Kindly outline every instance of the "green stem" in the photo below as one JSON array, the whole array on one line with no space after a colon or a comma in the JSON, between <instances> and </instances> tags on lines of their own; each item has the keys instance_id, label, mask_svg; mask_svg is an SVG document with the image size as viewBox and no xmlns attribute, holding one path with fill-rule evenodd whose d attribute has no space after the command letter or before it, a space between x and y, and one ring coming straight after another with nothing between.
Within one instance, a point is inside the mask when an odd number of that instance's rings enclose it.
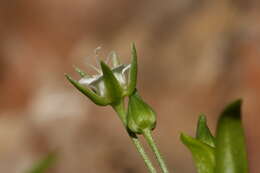
<instances>
[{"instance_id":1,"label":"green stem","mask_svg":"<svg viewBox=\"0 0 260 173\"><path fill-rule=\"evenodd\" d=\"M154 153L156 157L157 161L158 161L163 173L169 173L168 169L164 161L160 152L159 151L153 138L150 130L144 130L143 133L144 136L149 145Z\"/></svg>"},{"instance_id":2,"label":"green stem","mask_svg":"<svg viewBox=\"0 0 260 173\"><path fill-rule=\"evenodd\" d=\"M113 109L116 111L124 125L130 138L135 146L138 152L141 156L146 166L150 173L156 173L156 170L153 165L148 156L144 150L142 145L138 138L135 134L128 131L127 128L126 109L125 111L124 103L122 100L121 102L115 105L113 105Z\"/></svg>"},{"instance_id":3,"label":"green stem","mask_svg":"<svg viewBox=\"0 0 260 173\"><path fill-rule=\"evenodd\" d=\"M139 140L135 134L135 137L132 137L131 134L128 133L131 139L139 153L144 161L146 166L150 173L156 173L156 169L154 167L148 156L144 150L140 141Z\"/></svg>"},{"instance_id":4,"label":"green stem","mask_svg":"<svg viewBox=\"0 0 260 173\"><path fill-rule=\"evenodd\" d=\"M124 127L127 127L127 117L125 108L123 99L122 101L121 101L118 103L112 106L113 108L119 116L120 119L123 123Z\"/></svg>"}]
</instances>

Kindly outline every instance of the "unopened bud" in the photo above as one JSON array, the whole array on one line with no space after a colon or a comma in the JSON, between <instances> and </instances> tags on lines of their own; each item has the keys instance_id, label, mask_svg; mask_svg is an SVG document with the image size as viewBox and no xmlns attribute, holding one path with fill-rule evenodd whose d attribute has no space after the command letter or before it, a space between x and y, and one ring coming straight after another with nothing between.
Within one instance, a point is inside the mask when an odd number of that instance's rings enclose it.
<instances>
[{"instance_id":1,"label":"unopened bud","mask_svg":"<svg viewBox=\"0 0 260 173\"><path fill-rule=\"evenodd\" d=\"M140 96L138 94L136 90L129 98L128 108L127 121L128 128L133 132L138 134L142 134L144 130L152 130L155 128L156 124L156 114L150 106L144 102Z\"/></svg>"}]
</instances>

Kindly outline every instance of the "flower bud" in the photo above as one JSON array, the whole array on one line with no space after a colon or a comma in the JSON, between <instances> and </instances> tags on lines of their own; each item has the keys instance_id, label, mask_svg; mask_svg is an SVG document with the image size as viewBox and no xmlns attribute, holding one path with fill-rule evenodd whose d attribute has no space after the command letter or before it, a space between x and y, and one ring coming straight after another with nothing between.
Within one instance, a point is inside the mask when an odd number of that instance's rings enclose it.
<instances>
[{"instance_id":1,"label":"flower bud","mask_svg":"<svg viewBox=\"0 0 260 173\"><path fill-rule=\"evenodd\" d=\"M141 134L146 130L152 130L155 128L156 124L156 114L150 106L144 102L140 96L138 94L136 90L129 98L128 108L127 119L127 125L130 131L135 132L133 133Z\"/></svg>"}]
</instances>

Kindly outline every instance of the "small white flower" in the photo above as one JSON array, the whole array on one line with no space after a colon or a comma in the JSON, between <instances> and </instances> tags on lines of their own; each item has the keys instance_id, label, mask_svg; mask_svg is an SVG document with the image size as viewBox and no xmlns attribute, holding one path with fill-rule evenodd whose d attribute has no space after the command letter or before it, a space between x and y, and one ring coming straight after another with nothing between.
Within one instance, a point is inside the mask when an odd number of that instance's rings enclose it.
<instances>
[{"instance_id":1,"label":"small white flower","mask_svg":"<svg viewBox=\"0 0 260 173\"><path fill-rule=\"evenodd\" d=\"M101 96L105 96L106 89L105 86L103 79L103 74L97 74L99 75L94 75L90 77L87 77L87 76L80 79L79 82L80 84L85 85L89 87L95 92L99 95ZM127 65L123 64L119 66L111 69L114 75L118 81L122 88L126 88L128 83L127 79L129 79L128 75L127 77L131 65L129 64Z\"/></svg>"},{"instance_id":2,"label":"small white flower","mask_svg":"<svg viewBox=\"0 0 260 173\"><path fill-rule=\"evenodd\" d=\"M96 93L101 96L105 96L106 92L106 89L103 78L103 72L99 69L95 67L91 66L92 67L100 74L98 74L90 76L85 76L81 78L78 82L83 85L85 85L90 88ZM112 57L110 56L109 58L113 58L112 59L112 62L116 62L118 63L113 63L113 67L111 70L118 81L120 85L123 89L126 89L129 82L128 79L129 79L128 74L129 76L129 70L131 66L131 64L125 65L127 64L120 64L117 56L113 51ZM108 64L109 60L109 59L107 61Z\"/></svg>"},{"instance_id":3,"label":"small white flower","mask_svg":"<svg viewBox=\"0 0 260 173\"><path fill-rule=\"evenodd\" d=\"M114 104L122 100L125 96L129 96L135 91L137 79L137 57L136 50L134 44L132 45L131 64L121 64L115 52L113 52L111 56L109 56L107 62L99 61L101 69L99 69L94 66L89 65L99 73L91 76L85 74L84 72L77 68L75 70L79 73L82 78L77 81L73 79L68 75L66 75L67 79L81 92L89 98L95 103L102 106ZM109 60L111 60L112 68L108 67Z\"/></svg>"}]
</instances>

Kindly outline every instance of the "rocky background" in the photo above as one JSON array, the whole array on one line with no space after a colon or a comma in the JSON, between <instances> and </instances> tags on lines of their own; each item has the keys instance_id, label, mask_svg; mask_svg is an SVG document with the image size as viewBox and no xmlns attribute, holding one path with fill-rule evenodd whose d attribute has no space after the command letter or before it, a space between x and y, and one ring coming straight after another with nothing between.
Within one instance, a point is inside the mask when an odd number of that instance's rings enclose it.
<instances>
[{"instance_id":1,"label":"rocky background","mask_svg":"<svg viewBox=\"0 0 260 173\"><path fill-rule=\"evenodd\" d=\"M24 0L0 0L0 168L0 172L9 173L24 173L36 161L51 151L59 151L59 160L49 173L72 173L77 172L100 173L142 173L147 172L142 162L124 131L118 119L110 107L97 107L72 87L64 78L64 72L69 73L76 77L72 67L76 65L93 74L87 65L95 63L94 52L96 47L101 46L100 57L105 58L111 50L117 50L124 62L128 62L130 55L130 43L135 40L139 56L139 76L138 87L143 97L158 112L158 124L154 133L159 146L172 172L190 173L195 171L190 152L180 143L179 136L180 132L186 132L191 135L195 134L196 123L199 113L204 112L208 117L210 127L214 131L217 118L224 105L237 98L244 98L243 117L247 140L251 173L259 173L260 146L260 115L260 4L258 0L220 0L216 1L196 0L145 0L141 1L135 0Z\"/></svg>"}]
</instances>

